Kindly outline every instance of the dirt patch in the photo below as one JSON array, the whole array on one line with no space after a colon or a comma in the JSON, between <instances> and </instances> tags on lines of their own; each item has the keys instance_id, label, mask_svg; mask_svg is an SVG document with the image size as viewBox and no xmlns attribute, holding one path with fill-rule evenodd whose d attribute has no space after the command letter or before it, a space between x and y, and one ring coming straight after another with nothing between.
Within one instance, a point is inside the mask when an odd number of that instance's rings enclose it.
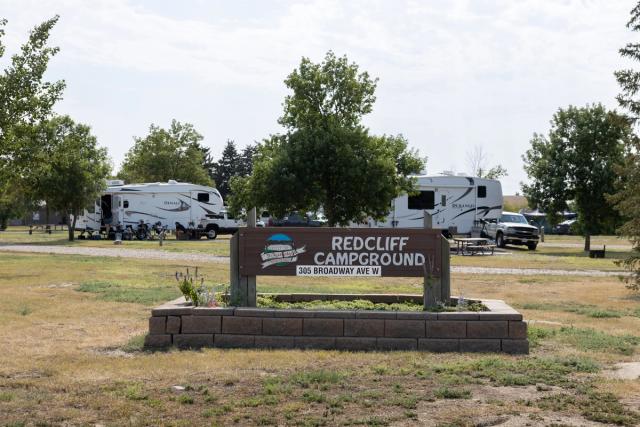
<instances>
[{"instance_id":1,"label":"dirt patch","mask_svg":"<svg viewBox=\"0 0 640 427\"><path fill-rule=\"evenodd\" d=\"M640 362L629 362L627 363L619 363L614 365L614 369L603 372L606 377L614 379L631 380L640 379Z\"/></svg>"}]
</instances>

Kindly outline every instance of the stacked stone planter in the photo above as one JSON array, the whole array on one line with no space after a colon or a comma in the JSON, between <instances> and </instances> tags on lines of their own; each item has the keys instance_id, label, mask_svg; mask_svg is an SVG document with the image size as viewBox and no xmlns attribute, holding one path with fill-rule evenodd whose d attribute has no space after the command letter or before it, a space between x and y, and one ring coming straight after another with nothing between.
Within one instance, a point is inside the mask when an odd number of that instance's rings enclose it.
<instances>
[{"instance_id":1,"label":"stacked stone planter","mask_svg":"<svg viewBox=\"0 0 640 427\"><path fill-rule=\"evenodd\" d=\"M149 320L149 332L145 341L145 346L158 348L174 346L181 348L206 347L231 348L282 348L331 349L357 351L386 350L419 350L441 352L501 352L515 354L528 354L527 324L523 321L522 315L500 300L480 300L490 310L483 312L410 312L347 310L294 310L247 308L198 308L190 306L181 298L151 310L153 315Z\"/></svg>"}]
</instances>

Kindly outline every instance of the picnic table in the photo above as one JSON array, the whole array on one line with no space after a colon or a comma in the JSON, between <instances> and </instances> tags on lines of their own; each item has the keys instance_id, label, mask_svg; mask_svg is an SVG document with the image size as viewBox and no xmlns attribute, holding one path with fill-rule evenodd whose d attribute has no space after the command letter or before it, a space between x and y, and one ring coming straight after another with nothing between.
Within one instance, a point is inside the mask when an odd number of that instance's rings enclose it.
<instances>
[{"instance_id":1,"label":"picnic table","mask_svg":"<svg viewBox=\"0 0 640 427\"><path fill-rule=\"evenodd\" d=\"M478 253L487 254L493 255L496 245L490 243L489 239L485 238L468 238L455 238L453 239L456 244L456 254L461 255L474 255Z\"/></svg>"}]
</instances>

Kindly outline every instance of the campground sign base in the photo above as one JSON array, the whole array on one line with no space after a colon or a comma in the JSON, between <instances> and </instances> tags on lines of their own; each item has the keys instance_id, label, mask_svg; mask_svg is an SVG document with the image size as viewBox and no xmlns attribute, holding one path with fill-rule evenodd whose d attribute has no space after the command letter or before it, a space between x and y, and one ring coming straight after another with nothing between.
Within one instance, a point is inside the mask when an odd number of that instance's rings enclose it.
<instances>
[{"instance_id":1,"label":"campground sign base","mask_svg":"<svg viewBox=\"0 0 640 427\"><path fill-rule=\"evenodd\" d=\"M174 346L180 348L214 347L219 348L271 348L330 349L354 351L418 350L436 352L499 352L513 354L527 354L529 350L527 335L527 325L523 320L522 315L500 300L477 300L489 310L480 312L469 311L437 312L354 310L308 310L229 307L222 308L194 307L181 298L153 309L149 322L149 333L145 339L145 346L152 348L164 348ZM346 300L346 295L288 295L270 295L273 299L286 301L311 300L326 298ZM391 295L367 295L366 298L375 302L390 302ZM402 301L421 299L420 295L394 296ZM362 295L351 295L350 298L362 298Z\"/></svg>"},{"instance_id":2,"label":"campground sign base","mask_svg":"<svg viewBox=\"0 0 640 427\"><path fill-rule=\"evenodd\" d=\"M231 301L238 306L254 307L256 302L256 277L265 275L292 276L379 277L424 277L424 307L434 307L438 301L448 301L450 296L449 244L439 231L430 229L316 228L279 227L275 228L243 228L232 237L230 249L231 263Z\"/></svg>"}]
</instances>

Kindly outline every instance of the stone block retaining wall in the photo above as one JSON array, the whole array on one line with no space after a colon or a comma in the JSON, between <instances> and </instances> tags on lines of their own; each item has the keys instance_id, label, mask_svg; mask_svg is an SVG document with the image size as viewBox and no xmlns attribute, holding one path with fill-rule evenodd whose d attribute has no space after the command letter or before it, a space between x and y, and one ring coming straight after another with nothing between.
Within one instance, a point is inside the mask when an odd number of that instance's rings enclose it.
<instances>
[{"instance_id":1,"label":"stone block retaining wall","mask_svg":"<svg viewBox=\"0 0 640 427\"><path fill-rule=\"evenodd\" d=\"M529 350L527 335L527 325L522 319L522 315L500 300L484 300L480 301L490 310L485 312L444 312L440 313L351 310L312 310L245 308L195 308L185 303L184 299L180 298L152 310L152 316L149 320L149 333L145 340L146 347L165 347L174 346L182 348L201 347L240 348L291 348L332 349L358 351L383 350L420 350L440 352L502 352L516 354L527 354Z\"/></svg>"}]
</instances>

